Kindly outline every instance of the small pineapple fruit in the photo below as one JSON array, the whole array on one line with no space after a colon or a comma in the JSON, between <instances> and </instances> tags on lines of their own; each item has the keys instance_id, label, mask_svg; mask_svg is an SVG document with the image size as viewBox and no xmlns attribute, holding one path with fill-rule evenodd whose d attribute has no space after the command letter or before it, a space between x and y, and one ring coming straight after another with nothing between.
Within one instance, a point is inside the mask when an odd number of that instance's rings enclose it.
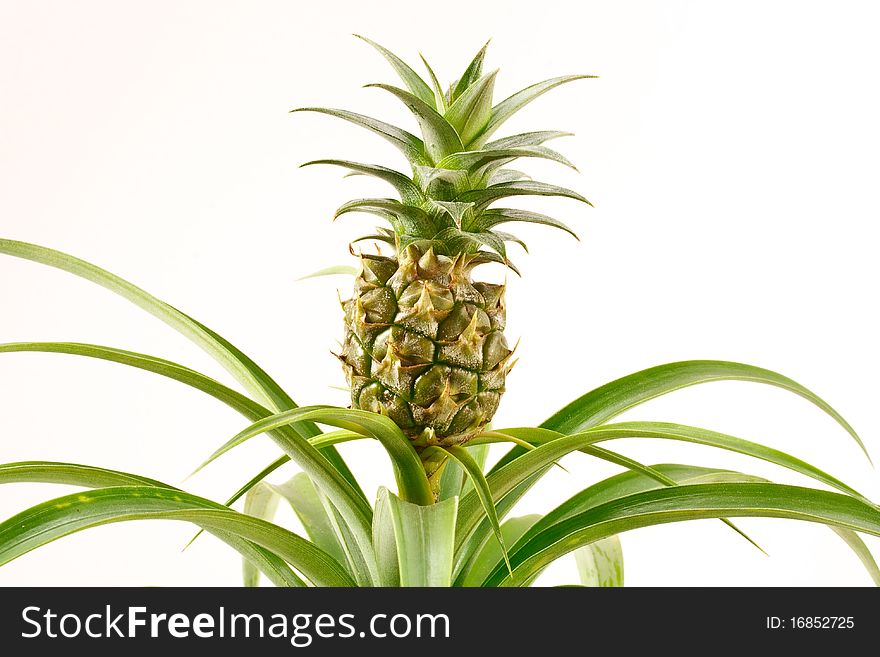
<instances>
[{"instance_id":1,"label":"small pineapple fruit","mask_svg":"<svg viewBox=\"0 0 880 657\"><path fill-rule=\"evenodd\" d=\"M505 319L504 286L474 281L471 274L481 263L500 263L517 271L507 256L505 242L523 242L496 227L509 222L531 222L574 232L557 219L529 211L495 206L498 201L511 196L562 196L589 203L575 191L534 181L507 166L519 158L542 158L572 166L563 156L541 144L567 134L554 131L529 132L491 141L490 136L515 112L541 94L563 83L592 76L574 75L555 78L530 86L493 106L492 95L497 71L482 74L485 45L457 81L444 92L426 61L431 86L393 53L367 39L391 64L408 90L382 84L370 85L388 91L402 101L414 115L421 129L421 137L380 121L348 111L313 107L296 110L326 113L365 127L396 145L410 162L411 172L406 174L385 167L342 160L317 160L306 164L332 164L382 179L394 187L399 197L351 200L336 211L336 216L351 212L371 213L390 224L363 238L390 244L395 256L360 254L361 266L352 298L345 302L345 337L340 357L350 386L352 407L387 415L403 430L421 453L426 447L464 444L486 426L498 407L513 353L504 335Z\"/></svg>"}]
</instances>

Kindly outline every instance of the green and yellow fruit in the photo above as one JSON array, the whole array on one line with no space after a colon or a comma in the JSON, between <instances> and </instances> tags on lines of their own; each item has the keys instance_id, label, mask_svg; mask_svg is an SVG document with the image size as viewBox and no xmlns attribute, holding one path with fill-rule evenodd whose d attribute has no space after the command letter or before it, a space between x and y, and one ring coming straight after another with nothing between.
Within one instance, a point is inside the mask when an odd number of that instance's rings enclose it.
<instances>
[{"instance_id":1,"label":"green and yellow fruit","mask_svg":"<svg viewBox=\"0 0 880 657\"><path fill-rule=\"evenodd\" d=\"M505 333L504 286L472 280L473 269L484 263L500 263L517 270L507 257L506 242L523 242L497 227L514 221L549 225L574 234L565 224L548 216L520 209L497 207L499 200L516 196L560 196L588 202L575 191L532 180L507 166L519 158L541 158L572 166L562 155L542 144L567 133L541 130L488 141L503 122L530 101L560 84L590 76L572 75L537 83L494 105L492 99L497 70L483 75L484 46L459 79L444 92L426 61L431 87L397 56L369 41L388 60L404 82L407 90L383 84L372 85L394 94L413 113L421 129L421 137L372 118L342 110L309 107L299 110L325 113L356 123L386 138L404 153L412 170L406 174L382 166L341 160L317 160L307 164L332 164L384 180L395 188L399 198L353 199L337 210L336 216L352 212L371 213L390 224L363 238L389 244L394 256L360 254L361 266L352 298L345 302L345 336L340 356L350 385L352 407L381 413L393 419L418 447L462 444L481 431L493 417L505 388L505 379L514 361Z\"/></svg>"}]
</instances>

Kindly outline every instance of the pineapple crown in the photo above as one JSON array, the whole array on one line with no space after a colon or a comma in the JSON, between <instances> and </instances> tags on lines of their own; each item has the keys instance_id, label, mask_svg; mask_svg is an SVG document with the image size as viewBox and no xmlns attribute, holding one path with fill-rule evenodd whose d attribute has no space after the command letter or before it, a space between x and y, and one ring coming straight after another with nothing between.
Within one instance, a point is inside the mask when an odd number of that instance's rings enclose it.
<instances>
[{"instance_id":1,"label":"pineapple crown","mask_svg":"<svg viewBox=\"0 0 880 657\"><path fill-rule=\"evenodd\" d=\"M534 131L488 141L498 128L517 111L549 90L565 83L597 76L571 75L553 78L532 85L493 105L492 99L497 70L483 74L483 65L488 43L475 56L459 79L444 92L429 64L422 56L431 84L426 83L409 65L384 47L364 37L359 37L381 53L400 77L407 89L379 83L367 85L385 90L403 102L417 120L422 137L379 120L345 110L315 107L292 109L331 115L357 124L385 138L403 152L412 168L411 176L380 165L333 159L314 160L301 165L327 164L345 167L353 174L371 175L392 185L400 198L364 198L348 201L337 210L333 219L352 211L380 216L391 224L354 241L375 240L390 244L400 253L411 245L452 257L466 255L470 266L487 262L499 262L518 272L507 256L505 242L515 242L527 249L520 239L495 227L510 222L527 222L559 228L578 238L572 229L557 219L523 209L496 207L494 203L512 196L561 196L591 204L576 191L530 179L526 174L506 167L520 157L550 160L575 168L566 158L543 143L572 133L553 131Z\"/></svg>"}]
</instances>

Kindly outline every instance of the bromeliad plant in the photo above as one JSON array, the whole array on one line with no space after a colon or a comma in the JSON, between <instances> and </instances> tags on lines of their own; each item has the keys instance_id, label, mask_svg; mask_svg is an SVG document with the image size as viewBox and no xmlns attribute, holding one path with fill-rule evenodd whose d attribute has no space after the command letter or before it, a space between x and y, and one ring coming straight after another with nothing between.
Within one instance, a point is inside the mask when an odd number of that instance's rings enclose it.
<instances>
[{"instance_id":1,"label":"bromeliad plant","mask_svg":"<svg viewBox=\"0 0 880 657\"><path fill-rule=\"evenodd\" d=\"M344 303L345 331L340 354L351 392L351 407L298 406L262 368L213 330L119 277L70 255L32 244L0 239L0 252L67 271L113 291L165 322L215 358L244 389L242 393L187 367L158 357L92 344L46 342L0 344L0 352L54 352L96 358L146 370L201 390L241 413L251 424L219 448L203 465L259 434L268 433L283 453L221 504L143 476L70 463L26 462L0 465L0 482L52 482L90 488L31 508L0 524L0 564L51 541L89 527L126 520L173 519L193 523L242 553L245 585L256 585L262 572L278 586L529 586L551 562L574 551L584 585L622 585L623 561L617 534L652 524L717 517L739 533L728 518L754 516L799 519L828 525L852 548L878 584L880 571L857 531L880 536L880 508L840 480L795 457L763 445L705 429L661 422L612 422L620 413L668 392L710 381L743 380L776 386L803 397L833 418L865 450L857 434L831 406L803 386L777 373L744 364L716 361L679 362L648 369L606 384L573 401L536 428L490 429L513 359L505 336L504 286L473 280L473 270L484 263L499 263L513 269L504 244L521 240L497 228L503 224L528 221L575 233L559 220L535 212L497 206L500 200L515 196L560 196L588 202L574 191L532 180L508 166L518 159L539 158L572 165L544 143L566 133L539 130L489 141L509 117L550 88L589 76L577 75L548 79L492 104L495 71L483 74L484 46L457 81L444 91L426 61L430 84L390 51L368 41L388 60L407 88L373 84L400 99L415 116L422 136L344 109L306 108L363 126L399 147L412 167L408 172L342 160L316 160L382 179L396 190L398 198L357 199L344 204L335 214L372 213L389 224L364 238L390 246L391 255L361 255L352 298ZM798 472L837 492L772 483L743 473L685 465L645 465L600 445L611 440L643 438L690 442L744 454ZM589 486L543 516L507 517L518 502L558 460L574 451L621 466L624 472ZM392 462L397 494L383 488L372 506L335 445L359 439L378 440ZM280 499L289 502L301 521L308 539L271 522ZM266 477L290 460L303 470L283 485L268 484ZM513 447L487 471L487 449L496 442ZM243 513L230 507L244 496Z\"/></svg>"}]
</instances>

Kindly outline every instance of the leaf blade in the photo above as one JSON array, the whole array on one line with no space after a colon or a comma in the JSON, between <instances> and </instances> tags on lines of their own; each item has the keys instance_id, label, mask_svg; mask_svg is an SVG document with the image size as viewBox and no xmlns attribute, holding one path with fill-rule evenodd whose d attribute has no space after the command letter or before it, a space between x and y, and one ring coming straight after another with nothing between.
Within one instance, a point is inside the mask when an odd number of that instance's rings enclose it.
<instances>
[{"instance_id":1,"label":"leaf blade","mask_svg":"<svg viewBox=\"0 0 880 657\"><path fill-rule=\"evenodd\" d=\"M494 533L505 562L509 565L507 549L497 513L492 497L492 493L479 465L465 448L458 446L450 446L443 448L467 473L474 487L474 491L478 496Z\"/></svg>"},{"instance_id":2,"label":"leaf blade","mask_svg":"<svg viewBox=\"0 0 880 657\"><path fill-rule=\"evenodd\" d=\"M296 409L264 418L252 424L217 449L201 467L238 445L255 436L303 419L310 420L339 427L367 437L376 438L383 446L391 459L395 475L403 497L408 501L420 504L432 504L433 497L419 457L405 435L389 418L365 411L325 406L309 406Z\"/></svg>"},{"instance_id":3,"label":"leaf blade","mask_svg":"<svg viewBox=\"0 0 880 657\"><path fill-rule=\"evenodd\" d=\"M585 75L568 75L542 81L513 94L496 105L492 109L492 117L477 142L479 144L484 142L507 120L514 114L541 95L556 87L576 80L593 78L597 76Z\"/></svg>"},{"instance_id":4,"label":"leaf blade","mask_svg":"<svg viewBox=\"0 0 880 657\"><path fill-rule=\"evenodd\" d=\"M622 547L618 536L614 535L576 549L574 554L580 580L582 585L588 587L621 587L624 583L624 567Z\"/></svg>"},{"instance_id":5,"label":"leaf blade","mask_svg":"<svg viewBox=\"0 0 880 657\"><path fill-rule=\"evenodd\" d=\"M420 165L430 165L431 162L427 155L423 141L407 131L382 121L350 111L331 108L309 107L292 109L290 113L299 112L309 112L320 113L342 119L366 129L384 138L401 151L409 162Z\"/></svg>"},{"instance_id":6,"label":"leaf blade","mask_svg":"<svg viewBox=\"0 0 880 657\"><path fill-rule=\"evenodd\" d=\"M682 361L653 367L618 379L593 390L574 401L543 422L540 426L565 433L570 433L602 424L623 412L641 403L679 389L706 382L730 380L750 381L774 386L790 391L809 401L829 415L850 434L870 460L866 447L856 432L842 416L826 402L813 392L789 378L772 371L745 364L726 361Z\"/></svg>"},{"instance_id":7,"label":"leaf blade","mask_svg":"<svg viewBox=\"0 0 880 657\"><path fill-rule=\"evenodd\" d=\"M175 489L161 482L129 473L78 464L40 461L0 464L0 484L17 483L45 483L71 485L89 488L96 488L118 486L136 486ZM298 587L306 585L287 564L273 553L248 541L223 531L215 529L208 531L238 551L245 560L264 573L276 586L291 587Z\"/></svg>"},{"instance_id":8,"label":"leaf blade","mask_svg":"<svg viewBox=\"0 0 880 657\"><path fill-rule=\"evenodd\" d=\"M451 91L450 96L450 102L454 102L471 85L481 77L483 65L486 53L491 40L485 43L472 60Z\"/></svg>"},{"instance_id":9,"label":"leaf blade","mask_svg":"<svg viewBox=\"0 0 880 657\"><path fill-rule=\"evenodd\" d=\"M411 93L430 106L435 101L434 93L424 80L407 64L396 55L379 44L363 36L355 34L354 36L362 40L370 45L380 53L389 63L407 87Z\"/></svg>"},{"instance_id":10,"label":"leaf blade","mask_svg":"<svg viewBox=\"0 0 880 657\"><path fill-rule=\"evenodd\" d=\"M592 205L586 198L571 189L534 181L516 181L496 184L483 189L467 191L460 195L455 199L462 202L474 202L481 210L497 200L514 196L552 196L568 198Z\"/></svg>"},{"instance_id":11,"label":"leaf blade","mask_svg":"<svg viewBox=\"0 0 880 657\"><path fill-rule=\"evenodd\" d=\"M459 136L452 125L430 105L406 91L390 85L380 84L372 84L366 86L382 89L392 94L402 101L415 117L418 122L423 134L423 143L426 152L433 162L439 161L447 155L464 149Z\"/></svg>"},{"instance_id":12,"label":"leaf blade","mask_svg":"<svg viewBox=\"0 0 880 657\"><path fill-rule=\"evenodd\" d=\"M346 168L352 171L369 175L389 183L400 195L403 202L407 204L416 205L423 203L425 199L424 195L408 176L389 168L379 165L365 164L348 160L332 159L319 159L310 161L299 166L303 167L323 164Z\"/></svg>"},{"instance_id":13,"label":"leaf blade","mask_svg":"<svg viewBox=\"0 0 880 657\"><path fill-rule=\"evenodd\" d=\"M407 502L388 492L387 497L395 535L400 575L400 586L405 587L447 587L451 585L453 550L453 537L457 508L457 497L428 505L418 505Z\"/></svg>"},{"instance_id":14,"label":"leaf blade","mask_svg":"<svg viewBox=\"0 0 880 657\"><path fill-rule=\"evenodd\" d=\"M167 360L114 348L78 343L12 343L0 346L0 352L33 351L63 353L100 359L136 367L162 375L203 391L225 403L252 421L271 416L270 411L249 398L195 371ZM315 478L319 480L346 516L351 526L370 527L371 509L363 494L323 457L321 452L313 453L314 448L304 439L290 428L280 427L269 432L273 440L307 472L311 470Z\"/></svg>"},{"instance_id":15,"label":"leaf blade","mask_svg":"<svg viewBox=\"0 0 880 657\"><path fill-rule=\"evenodd\" d=\"M96 284L126 299L165 323L183 335L211 356L250 392L266 402L273 405L278 402L280 387L251 361L243 362L241 352L233 351L229 343L200 323L131 283L112 273L88 262L65 253L34 244L0 238L0 253L46 265L62 270ZM282 392L281 397L289 399Z\"/></svg>"},{"instance_id":16,"label":"leaf blade","mask_svg":"<svg viewBox=\"0 0 880 657\"><path fill-rule=\"evenodd\" d=\"M314 485L305 473L298 473L281 485L269 484L274 493L286 501L299 519L306 533L313 543L329 554L341 564L345 564L348 558L342 546L318 492Z\"/></svg>"},{"instance_id":17,"label":"leaf blade","mask_svg":"<svg viewBox=\"0 0 880 657\"><path fill-rule=\"evenodd\" d=\"M278 504L279 498L269 486L263 483L249 490L246 496L243 510L245 514L271 522L274 517ZM242 559L242 574L243 586L247 588L258 587L260 582L260 570L247 558Z\"/></svg>"},{"instance_id":18,"label":"leaf blade","mask_svg":"<svg viewBox=\"0 0 880 657\"><path fill-rule=\"evenodd\" d=\"M0 566L34 549L64 536L99 525L131 520L164 519L192 522L210 530L217 530L240 537L277 555L292 565L317 586L353 586L352 580L337 562L306 540L271 523L236 512L215 503L179 490L139 486L117 486L64 496L30 508L0 523Z\"/></svg>"},{"instance_id":19,"label":"leaf blade","mask_svg":"<svg viewBox=\"0 0 880 657\"><path fill-rule=\"evenodd\" d=\"M544 567L557 558L581 546L612 535L642 527L685 520L724 517L771 517L809 521L880 536L880 509L875 505L838 493L787 485L760 483L726 483L722 484L696 484L636 493L601 505L563 521L543 531L510 555L514 565L513 576L498 567L486 583L491 586L517 586L527 582L535 571Z\"/></svg>"},{"instance_id":20,"label":"leaf blade","mask_svg":"<svg viewBox=\"0 0 880 657\"><path fill-rule=\"evenodd\" d=\"M490 120L495 79L498 72L497 70L487 74L467 87L465 91L454 100L443 116L455 129L460 138L463 145L469 144L486 126Z\"/></svg>"}]
</instances>

